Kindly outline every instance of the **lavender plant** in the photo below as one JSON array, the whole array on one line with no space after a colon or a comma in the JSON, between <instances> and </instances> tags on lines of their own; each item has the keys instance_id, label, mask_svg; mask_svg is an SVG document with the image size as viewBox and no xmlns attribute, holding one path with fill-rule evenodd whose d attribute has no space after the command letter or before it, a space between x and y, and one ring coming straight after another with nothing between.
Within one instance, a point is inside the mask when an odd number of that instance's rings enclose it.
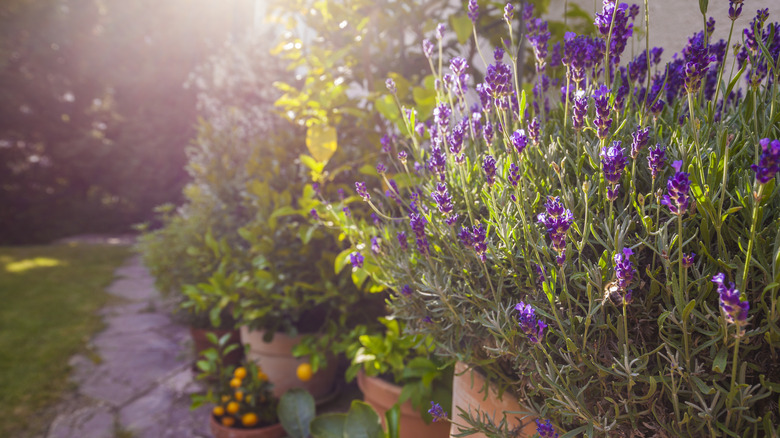
<instances>
[{"instance_id":1,"label":"lavender plant","mask_svg":"<svg viewBox=\"0 0 780 438\"><path fill-rule=\"evenodd\" d=\"M469 71L462 61L446 63L430 41L423 46L431 65L437 99L432 115L418 113L396 95L405 128L387 150L386 169L375 181L358 181L359 201L374 209L377 221L334 214L343 206L322 203L317 210L322 220L339 226L363 258L352 274L398 291L390 301L391 310L414 332L434 336L441 355L473 364L502 389L518 396L538 423L540 436L778 436L780 387L778 301L780 290L780 197L775 183L780 161L780 111L777 90L780 77L780 25L768 22L768 11L759 11L733 55L730 41L712 41L712 18L667 65L659 65L661 49L648 46L629 54L633 32L641 23L639 6L606 0L594 21L598 35L567 35L549 54L547 27L527 6L522 12L526 35L510 34L485 67L484 81L467 85L443 78ZM518 423L476 418L453 419L463 430L509 437ZM527 39L537 78L525 85L517 77L518 37ZM477 2L468 3L469 17L479 17ZM517 19L508 5L507 22Z\"/></svg>"}]
</instances>

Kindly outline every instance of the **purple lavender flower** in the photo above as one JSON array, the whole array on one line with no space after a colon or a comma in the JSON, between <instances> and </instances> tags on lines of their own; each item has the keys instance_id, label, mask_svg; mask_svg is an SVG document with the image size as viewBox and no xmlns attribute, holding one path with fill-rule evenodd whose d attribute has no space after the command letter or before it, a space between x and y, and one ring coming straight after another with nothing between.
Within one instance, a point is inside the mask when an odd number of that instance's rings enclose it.
<instances>
[{"instance_id":1,"label":"purple lavender flower","mask_svg":"<svg viewBox=\"0 0 780 438\"><path fill-rule=\"evenodd\" d=\"M466 247L472 247L471 234L471 233L468 228L462 227L461 227L457 234L457 236L461 243Z\"/></svg>"},{"instance_id":2,"label":"purple lavender flower","mask_svg":"<svg viewBox=\"0 0 780 438\"><path fill-rule=\"evenodd\" d=\"M585 123L585 118L587 114L587 100L583 90L579 90L575 95L573 99L573 111L572 116L573 128L576 130L580 130L584 127Z\"/></svg>"},{"instance_id":3,"label":"purple lavender flower","mask_svg":"<svg viewBox=\"0 0 780 438\"><path fill-rule=\"evenodd\" d=\"M437 185L436 190L432 193L432 197L436 203L439 210L442 213L446 216L449 216L453 209L452 202L452 198L448 191L447 187L445 183L439 182Z\"/></svg>"},{"instance_id":4,"label":"purple lavender flower","mask_svg":"<svg viewBox=\"0 0 780 438\"><path fill-rule=\"evenodd\" d=\"M386 87L391 94L396 94L397 89L396 86L395 81L391 78L387 78L386 81Z\"/></svg>"},{"instance_id":5,"label":"purple lavender flower","mask_svg":"<svg viewBox=\"0 0 780 438\"><path fill-rule=\"evenodd\" d=\"M350 261L353 267L358 268L362 268L364 263L364 259L363 255L359 252L352 252L349 257L350 257Z\"/></svg>"},{"instance_id":6,"label":"purple lavender flower","mask_svg":"<svg viewBox=\"0 0 780 438\"><path fill-rule=\"evenodd\" d=\"M546 419L544 423L537 419L536 421L537 427L537 432L540 438L558 438L559 434L555 432L555 430L551 423L549 419Z\"/></svg>"},{"instance_id":7,"label":"purple lavender flower","mask_svg":"<svg viewBox=\"0 0 780 438\"><path fill-rule=\"evenodd\" d=\"M380 217L374 212L372 212L370 216L372 223L376 226L377 226L381 225L382 221Z\"/></svg>"},{"instance_id":8,"label":"purple lavender flower","mask_svg":"<svg viewBox=\"0 0 780 438\"><path fill-rule=\"evenodd\" d=\"M744 325L747 319L749 308L749 301L741 301L740 297L740 293L735 287L733 282L726 283L726 278L724 273L718 273L712 277L712 282L716 284L720 299L719 300L721 309L723 310L727 322L739 325Z\"/></svg>"},{"instance_id":9,"label":"purple lavender flower","mask_svg":"<svg viewBox=\"0 0 780 438\"><path fill-rule=\"evenodd\" d=\"M538 118L534 117L531 121L528 126L528 137L532 140L534 144L538 144L541 138L541 126Z\"/></svg>"},{"instance_id":10,"label":"purple lavender flower","mask_svg":"<svg viewBox=\"0 0 780 438\"><path fill-rule=\"evenodd\" d=\"M610 92L609 88L602 84L595 92L593 97L595 104L596 112L597 116L594 120L594 124L597 128L597 134L600 139L607 139L612 122L612 120L609 116L612 108L611 108L609 103L610 97Z\"/></svg>"},{"instance_id":11,"label":"purple lavender flower","mask_svg":"<svg viewBox=\"0 0 780 438\"><path fill-rule=\"evenodd\" d=\"M670 178L667 183L667 193L662 198L661 203L669 207L671 213L675 215L684 215L688 208L690 203L689 191L690 185L689 174L681 171L682 165L682 161L676 161L671 165L676 171L675 175Z\"/></svg>"},{"instance_id":12,"label":"purple lavender flower","mask_svg":"<svg viewBox=\"0 0 780 438\"><path fill-rule=\"evenodd\" d=\"M482 262L485 262L486 258L486 252L487 248L486 239L486 230L481 224L477 224L472 227L472 230L470 240L471 246L472 246Z\"/></svg>"},{"instance_id":13,"label":"purple lavender flower","mask_svg":"<svg viewBox=\"0 0 780 438\"><path fill-rule=\"evenodd\" d=\"M482 168L485 173L486 179L488 186L492 186L495 182L496 168L496 160L490 155L486 155L483 161Z\"/></svg>"},{"instance_id":14,"label":"purple lavender flower","mask_svg":"<svg viewBox=\"0 0 780 438\"><path fill-rule=\"evenodd\" d=\"M696 254L692 252L688 254L683 254L682 259L682 263L685 268L689 268L693 266Z\"/></svg>"},{"instance_id":15,"label":"purple lavender flower","mask_svg":"<svg viewBox=\"0 0 780 438\"><path fill-rule=\"evenodd\" d=\"M550 239L552 248L558 253L558 263L562 265L565 260L565 251L566 245L565 240L567 232L573 221L573 216L570 210L564 208L559 197L548 196L547 200L544 204L546 211L537 215L537 220L545 226Z\"/></svg>"},{"instance_id":16,"label":"purple lavender flower","mask_svg":"<svg viewBox=\"0 0 780 438\"><path fill-rule=\"evenodd\" d=\"M427 222L424 216L422 216L417 213L412 213L410 216L410 225L413 231L415 232L417 248L420 253L424 255L427 255L429 251L429 244L427 238L425 234L425 226Z\"/></svg>"},{"instance_id":17,"label":"purple lavender flower","mask_svg":"<svg viewBox=\"0 0 780 438\"><path fill-rule=\"evenodd\" d=\"M311 185L313 190L315 194L319 196L321 193L320 183L314 182Z\"/></svg>"},{"instance_id":18,"label":"purple lavender flower","mask_svg":"<svg viewBox=\"0 0 780 438\"><path fill-rule=\"evenodd\" d=\"M436 28L436 35L438 40L442 40L444 37L447 28L445 23L439 23Z\"/></svg>"},{"instance_id":19,"label":"purple lavender flower","mask_svg":"<svg viewBox=\"0 0 780 438\"><path fill-rule=\"evenodd\" d=\"M351 211L348 206L346 206L342 208L343 213L344 213L347 218L351 217Z\"/></svg>"},{"instance_id":20,"label":"purple lavender flower","mask_svg":"<svg viewBox=\"0 0 780 438\"><path fill-rule=\"evenodd\" d=\"M383 174L385 173L387 169L385 165L381 162L377 164L376 169L377 173L379 174Z\"/></svg>"},{"instance_id":21,"label":"purple lavender flower","mask_svg":"<svg viewBox=\"0 0 780 438\"><path fill-rule=\"evenodd\" d=\"M445 103L443 103L435 107L433 112L435 123L441 128L448 127L451 113L450 107Z\"/></svg>"},{"instance_id":22,"label":"purple lavender flower","mask_svg":"<svg viewBox=\"0 0 780 438\"><path fill-rule=\"evenodd\" d=\"M355 185L356 191L359 196L365 201L369 201L370 199L370 195L367 190L365 182L356 182Z\"/></svg>"},{"instance_id":23,"label":"purple lavender flower","mask_svg":"<svg viewBox=\"0 0 780 438\"><path fill-rule=\"evenodd\" d=\"M577 36L572 33L567 33L565 40L566 41L561 61L567 68L567 73L571 78L573 83L577 85L577 88L581 88L580 85L585 78L587 71L598 65L602 62L605 48L605 43L603 39L584 36Z\"/></svg>"},{"instance_id":24,"label":"purple lavender flower","mask_svg":"<svg viewBox=\"0 0 780 438\"><path fill-rule=\"evenodd\" d=\"M389 182L390 187L387 191L386 189L385 195L389 198L393 199L397 204L401 204L402 202L399 196L400 192L399 191L396 183L395 180L391 179L387 182Z\"/></svg>"},{"instance_id":25,"label":"purple lavender flower","mask_svg":"<svg viewBox=\"0 0 780 438\"><path fill-rule=\"evenodd\" d=\"M511 3L507 3L505 6L504 11L504 18L507 22L511 22L513 18L514 11L514 7Z\"/></svg>"},{"instance_id":26,"label":"purple lavender flower","mask_svg":"<svg viewBox=\"0 0 780 438\"><path fill-rule=\"evenodd\" d=\"M312 208L310 211L310 213L311 217L315 220L319 220L320 218L316 209Z\"/></svg>"},{"instance_id":27,"label":"purple lavender flower","mask_svg":"<svg viewBox=\"0 0 780 438\"><path fill-rule=\"evenodd\" d=\"M399 243L399 245L405 252L408 248L408 242L406 233L403 231L401 231L397 233L397 239Z\"/></svg>"},{"instance_id":28,"label":"purple lavender flower","mask_svg":"<svg viewBox=\"0 0 780 438\"><path fill-rule=\"evenodd\" d=\"M603 147L600 154L602 167L604 172L605 179L612 185L618 184L620 181L627 161L624 155L624 150L621 141L613 141L612 145L608 147Z\"/></svg>"},{"instance_id":29,"label":"purple lavender flower","mask_svg":"<svg viewBox=\"0 0 780 438\"><path fill-rule=\"evenodd\" d=\"M610 42L609 53L611 55L610 60L613 64L618 64L622 53L625 49L627 40L633 35L633 23L629 23L630 16L630 12L626 3L621 3L617 5L615 1L604 1L603 6L602 13L595 15L594 23L603 37L609 37Z\"/></svg>"},{"instance_id":30,"label":"purple lavender flower","mask_svg":"<svg viewBox=\"0 0 780 438\"><path fill-rule=\"evenodd\" d=\"M630 256L634 254L630 248L624 248L622 252L615 255L614 257L616 277L619 285L621 289L625 290L633 278L634 272L635 270L630 260Z\"/></svg>"},{"instance_id":31,"label":"purple lavender flower","mask_svg":"<svg viewBox=\"0 0 780 438\"><path fill-rule=\"evenodd\" d=\"M736 0L729 0L729 18L733 21L739 18L742 12L743 2L742 0L734 1Z\"/></svg>"},{"instance_id":32,"label":"purple lavender flower","mask_svg":"<svg viewBox=\"0 0 780 438\"><path fill-rule=\"evenodd\" d=\"M685 88L688 93L694 93L699 90L702 79L707 72L709 64L717 59L710 53L709 46L707 39L703 32L699 32L689 39L688 43L683 49L683 67Z\"/></svg>"},{"instance_id":33,"label":"purple lavender flower","mask_svg":"<svg viewBox=\"0 0 780 438\"><path fill-rule=\"evenodd\" d=\"M454 57L450 62L450 68L455 76L459 76L465 73L469 66L465 58L461 57Z\"/></svg>"},{"instance_id":34,"label":"purple lavender flower","mask_svg":"<svg viewBox=\"0 0 780 438\"><path fill-rule=\"evenodd\" d=\"M636 131L632 133L631 157L635 160L642 148L646 146L649 140L650 127L642 129L641 126L638 126Z\"/></svg>"},{"instance_id":35,"label":"purple lavender flower","mask_svg":"<svg viewBox=\"0 0 780 438\"><path fill-rule=\"evenodd\" d=\"M409 285L404 285L401 289L400 293L404 296L410 296L412 293L412 291Z\"/></svg>"},{"instance_id":36,"label":"purple lavender flower","mask_svg":"<svg viewBox=\"0 0 780 438\"><path fill-rule=\"evenodd\" d=\"M531 342L537 344L541 343L544 336L544 332L547 327L547 324L540 320L536 316L534 307L521 301L516 305L515 310L519 312L518 319L518 323L520 330L526 334Z\"/></svg>"},{"instance_id":37,"label":"purple lavender flower","mask_svg":"<svg viewBox=\"0 0 780 438\"><path fill-rule=\"evenodd\" d=\"M443 409L438 403L431 401L431 408L427 411L432 417L432 422L444 421L449 420L447 414Z\"/></svg>"},{"instance_id":38,"label":"purple lavender flower","mask_svg":"<svg viewBox=\"0 0 780 438\"><path fill-rule=\"evenodd\" d=\"M441 181L443 181L445 176L446 161L446 157L442 148L438 146L434 146L431 151L431 157L427 164L429 170L439 175Z\"/></svg>"},{"instance_id":39,"label":"purple lavender flower","mask_svg":"<svg viewBox=\"0 0 780 438\"><path fill-rule=\"evenodd\" d=\"M435 48L433 43L430 40L426 39L422 43L424 55L428 58L430 59L433 53L434 49Z\"/></svg>"},{"instance_id":40,"label":"purple lavender flower","mask_svg":"<svg viewBox=\"0 0 780 438\"><path fill-rule=\"evenodd\" d=\"M402 150L398 152L397 157L402 164L405 164L407 160L407 152L403 150Z\"/></svg>"},{"instance_id":41,"label":"purple lavender flower","mask_svg":"<svg viewBox=\"0 0 780 438\"><path fill-rule=\"evenodd\" d=\"M381 252L381 248L379 244L378 238L374 235L371 239L371 243L370 247L372 252L375 254L377 254Z\"/></svg>"},{"instance_id":42,"label":"purple lavender flower","mask_svg":"<svg viewBox=\"0 0 780 438\"><path fill-rule=\"evenodd\" d=\"M520 169L515 163L511 163L509 168L507 172L507 181L513 186L517 186L518 183L521 176Z\"/></svg>"},{"instance_id":43,"label":"purple lavender flower","mask_svg":"<svg viewBox=\"0 0 780 438\"><path fill-rule=\"evenodd\" d=\"M485 141L488 146L492 145L494 135L493 126L491 122L487 121L483 129L483 137Z\"/></svg>"},{"instance_id":44,"label":"purple lavender flower","mask_svg":"<svg viewBox=\"0 0 780 438\"><path fill-rule=\"evenodd\" d=\"M532 3L529 2L525 4L522 15L523 21L528 21L532 19L533 18L534 6Z\"/></svg>"},{"instance_id":45,"label":"purple lavender flower","mask_svg":"<svg viewBox=\"0 0 780 438\"><path fill-rule=\"evenodd\" d=\"M528 143L528 138L525 133L524 129L518 129L512 133L510 138L511 142L518 154L522 154Z\"/></svg>"},{"instance_id":46,"label":"purple lavender flower","mask_svg":"<svg viewBox=\"0 0 780 438\"><path fill-rule=\"evenodd\" d=\"M772 180L780 169L780 140L771 140L768 138L764 138L759 141L762 151L758 165L751 165L751 169L756 173L756 178L760 183L765 184Z\"/></svg>"},{"instance_id":47,"label":"purple lavender flower","mask_svg":"<svg viewBox=\"0 0 780 438\"><path fill-rule=\"evenodd\" d=\"M544 69L548 52L548 42L551 35L548 29L548 23L540 18L536 18L526 21L526 37L531 45L537 62L537 71L545 70Z\"/></svg>"},{"instance_id":48,"label":"purple lavender flower","mask_svg":"<svg viewBox=\"0 0 780 438\"><path fill-rule=\"evenodd\" d=\"M665 154L666 148L662 148L659 142L655 148L650 147L648 157L648 165L652 175L652 179L655 180L660 170L663 166L665 162Z\"/></svg>"},{"instance_id":49,"label":"purple lavender flower","mask_svg":"<svg viewBox=\"0 0 780 438\"><path fill-rule=\"evenodd\" d=\"M339 199L343 201L345 198L345 193L343 188L339 188L337 191L337 192Z\"/></svg>"},{"instance_id":50,"label":"purple lavender flower","mask_svg":"<svg viewBox=\"0 0 780 438\"><path fill-rule=\"evenodd\" d=\"M467 14L470 19L474 25L477 21L479 16L479 8L477 0L469 0L467 8Z\"/></svg>"}]
</instances>

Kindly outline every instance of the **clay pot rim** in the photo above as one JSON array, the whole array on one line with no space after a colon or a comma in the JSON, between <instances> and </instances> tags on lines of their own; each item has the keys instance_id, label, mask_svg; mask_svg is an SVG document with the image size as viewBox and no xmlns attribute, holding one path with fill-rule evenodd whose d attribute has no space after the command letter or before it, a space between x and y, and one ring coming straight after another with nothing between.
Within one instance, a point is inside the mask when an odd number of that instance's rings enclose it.
<instances>
[{"instance_id":1,"label":"clay pot rim","mask_svg":"<svg viewBox=\"0 0 780 438\"><path fill-rule=\"evenodd\" d=\"M369 376L361 369L358 374L357 379L358 386L366 399L366 392L369 391L375 390L392 394L396 401L400 397L402 390L401 386L387 381L378 377L373 376ZM413 407L410 400L407 400L401 404L401 410L403 414L414 415L419 415L419 411ZM392 404L385 407L388 409L392 407Z\"/></svg>"}]
</instances>

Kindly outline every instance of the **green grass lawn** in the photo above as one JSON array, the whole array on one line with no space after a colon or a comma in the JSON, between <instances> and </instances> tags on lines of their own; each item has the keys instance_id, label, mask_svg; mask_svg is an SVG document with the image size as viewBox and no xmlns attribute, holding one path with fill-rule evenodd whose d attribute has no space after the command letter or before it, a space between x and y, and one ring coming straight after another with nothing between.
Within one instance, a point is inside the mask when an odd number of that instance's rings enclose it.
<instances>
[{"instance_id":1,"label":"green grass lawn","mask_svg":"<svg viewBox=\"0 0 780 438\"><path fill-rule=\"evenodd\" d=\"M101 318L95 313L111 298L104 290L112 282L114 270L132 253L128 247L102 245L69 244L63 245L16 247L0 247L0 413L0 437L39 435L52 419L40 417L40 410L57 401L58 397L68 386L68 359L76 353L83 352L90 336L101 328Z\"/></svg>"}]
</instances>

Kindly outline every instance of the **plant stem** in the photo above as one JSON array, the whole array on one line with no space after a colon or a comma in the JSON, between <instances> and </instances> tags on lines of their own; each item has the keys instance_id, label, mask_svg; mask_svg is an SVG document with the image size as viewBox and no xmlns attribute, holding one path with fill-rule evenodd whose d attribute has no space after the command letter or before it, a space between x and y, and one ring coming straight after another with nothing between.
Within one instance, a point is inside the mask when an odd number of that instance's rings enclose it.
<instances>
[{"instance_id":1,"label":"plant stem","mask_svg":"<svg viewBox=\"0 0 780 438\"><path fill-rule=\"evenodd\" d=\"M687 320L682 313L685 305L687 307L688 300L688 296L686 288L686 274L683 262L683 242L682 219L682 214L677 214L678 230L678 247L679 285L680 290L679 292L684 299L682 303L683 307L679 309L683 325L684 353L686 364L686 370L690 373L690 359L689 340L690 334L687 328ZM678 308L680 304L678 299L678 304Z\"/></svg>"},{"instance_id":2,"label":"plant stem","mask_svg":"<svg viewBox=\"0 0 780 438\"><path fill-rule=\"evenodd\" d=\"M752 220L747 252L740 289L743 293L747 293L747 284L748 274L752 256L758 217L758 212L765 185L763 184L758 184L759 186L758 191L754 198L754 206L752 216Z\"/></svg>"}]
</instances>

